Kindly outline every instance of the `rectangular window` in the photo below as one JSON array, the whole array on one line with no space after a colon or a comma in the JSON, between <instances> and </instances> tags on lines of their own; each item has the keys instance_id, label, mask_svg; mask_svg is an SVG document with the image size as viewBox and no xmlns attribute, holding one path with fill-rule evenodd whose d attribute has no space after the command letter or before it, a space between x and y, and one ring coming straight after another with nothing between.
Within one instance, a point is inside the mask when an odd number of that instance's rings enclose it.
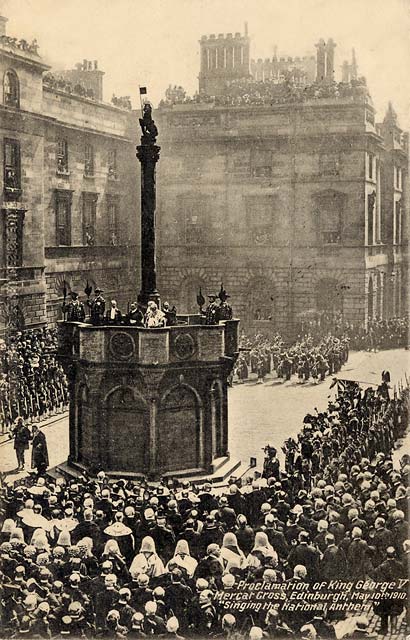
<instances>
[{"instance_id":1,"label":"rectangular window","mask_svg":"<svg viewBox=\"0 0 410 640\"><path fill-rule=\"evenodd\" d=\"M254 149L251 154L251 175L254 177L271 177L273 169L272 164L272 153L270 150L266 150Z\"/></svg>"},{"instance_id":2,"label":"rectangular window","mask_svg":"<svg viewBox=\"0 0 410 640\"><path fill-rule=\"evenodd\" d=\"M320 175L327 176L340 176L340 159L339 155L335 154L327 154L325 155L321 155L319 159L319 169Z\"/></svg>"},{"instance_id":3,"label":"rectangular window","mask_svg":"<svg viewBox=\"0 0 410 640\"><path fill-rule=\"evenodd\" d=\"M55 204L56 226L56 242L57 246L69 246L71 243L71 213L72 193L71 191L57 190L55 193Z\"/></svg>"},{"instance_id":4,"label":"rectangular window","mask_svg":"<svg viewBox=\"0 0 410 640\"><path fill-rule=\"evenodd\" d=\"M20 155L20 143L14 140L6 139L4 141L4 189L6 194L13 195L19 195L21 192L21 178Z\"/></svg>"},{"instance_id":5,"label":"rectangular window","mask_svg":"<svg viewBox=\"0 0 410 640\"><path fill-rule=\"evenodd\" d=\"M96 244L96 215L98 194L92 193L83 193L83 214L82 218L83 238L83 244L87 246L92 246Z\"/></svg>"},{"instance_id":6,"label":"rectangular window","mask_svg":"<svg viewBox=\"0 0 410 640\"><path fill-rule=\"evenodd\" d=\"M182 216L185 234L184 240L185 244L206 244L210 241L211 217L211 200L209 196L199 194L197 195L187 194L179 197L178 202L178 206Z\"/></svg>"},{"instance_id":7,"label":"rectangular window","mask_svg":"<svg viewBox=\"0 0 410 640\"><path fill-rule=\"evenodd\" d=\"M116 179L117 177L117 149L113 149L109 151L108 156L108 177L112 179Z\"/></svg>"},{"instance_id":8,"label":"rectangular window","mask_svg":"<svg viewBox=\"0 0 410 640\"><path fill-rule=\"evenodd\" d=\"M247 226L249 231L250 240L254 245L261 246L267 246L272 244L273 236L274 207L275 203L271 196L248 196L246 200Z\"/></svg>"},{"instance_id":9,"label":"rectangular window","mask_svg":"<svg viewBox=\"0 0 410 640\"><path fill-rule=\"evenodd\" d=\"M371 180L375 179L374 178L374 155L370 153L368 155L368 178Z\"/></svg>"},{"instance_id":10,"label":"rectangular window","mask_svg":"<svg viewBox=\"0 0 410 640\"><path fill-rule=\"evenodd\" d=\"M59 140L57 144L57 173L64 174L68 174L68 145L66 140Z\"/></svg>"},{"instance_id":11,"label":"rectangular window","mask_svg":"<svg viewBox=\"0 0 410 640\"><path fill-rule=\"evenodd\" d=\"M85 147L84 173L85 176L94 176L94 149L92 145L88 144Z\"/></svg>"},{"instance_id":12,"label":"rectangular window","mask_svg":"<svg viewBox=\"0 0 410 640\"><path fill-rule=\"evenodd\" d=\"M401 189L402 187L402 172L401 168L397 167L396 169L395 167L396 175L396 185L395 185L397 189Z\"/></svg>"},{"instance_id":13,"label":"rectangular window","mask_svg":"<svg viewBox=\"0 0 410 640\"><path fill-rule=\"evenodd\" d=\"M118 229L119 207L119 203L117 198L112 197L108 197L107 206L108 228L109 239L109 243L112 247L118 245Z\"/></svg>"}]
</instances>

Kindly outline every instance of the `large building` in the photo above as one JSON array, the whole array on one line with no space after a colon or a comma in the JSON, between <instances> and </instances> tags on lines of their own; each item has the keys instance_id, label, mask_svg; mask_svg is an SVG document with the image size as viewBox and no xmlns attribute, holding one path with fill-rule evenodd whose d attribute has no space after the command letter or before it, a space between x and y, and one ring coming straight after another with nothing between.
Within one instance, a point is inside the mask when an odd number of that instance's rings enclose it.
<instances>
[{"instance_id":1,"label":"large building","mask_svg":"<svg viewBox=\"0 0 410 640\"><path fill-rule=\"evenodd\" d=\"M379 125L365 79L358 77L354 51L351 63L344 62L342 82L335 82L335 42L320 40L316 47L316 77L312 80L311 57L290 60L288 70L281 72L276 60L266 61L264 77L251 75L264 67L263 61L250 63L249 39L246 35L201 37L201 65L198 94L189 100L179 91L162 103L159 117L162 151L159 169L159 260L160 290L172 298L180 311L194 311L197 291L218 293L221 281L230 294L235 313L249 331L287 330L309 317L365 324L372 318L398 316L407 310L407 273L408 149L408 135L401 130L392 106Z\"/></svg>"},{"instance_id":2,"label":"large building","mask_svg":"<svg viewBox=\"0 0 410 640\"><path fill-rule=\"evenodd\" d=\"M126 99L114 98L114 104L103 102L103 73L96 62L84 61L71 71L52 74L38 53L38 45L6 35L6 18L0 18L0 77L3 84L0 99L0 131L2 188L0 198L2 242L0 246L0 333L8 326L25 328L40 326L47 321L53 323L62 316L63 293L76 290L84 300L87 285L103 287L106 297L115 296L122 307L135 297L138 286L137 268L139 179L135 149L137 119Z\"/></svg>"}]
</instances>

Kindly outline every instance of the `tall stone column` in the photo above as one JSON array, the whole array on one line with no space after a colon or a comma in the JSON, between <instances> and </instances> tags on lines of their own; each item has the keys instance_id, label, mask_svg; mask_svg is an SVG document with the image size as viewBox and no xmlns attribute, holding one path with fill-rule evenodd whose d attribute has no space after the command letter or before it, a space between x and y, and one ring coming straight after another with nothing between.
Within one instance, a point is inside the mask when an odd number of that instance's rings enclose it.
<instances>
[{"instance_id":1,"label":"tall stone column","mask_svg":"<svg viewBox=\"0 0 410 640\"><path fill-rule=\"evenodd\" d=\"M159 295L156 284L156 244L155 221L156 199L156 164L159 159L160 147L155 144L158 132L151 115L151 107L147 102L144 106L143 118L140 119L140 125L142 130L141 143L137 148L137 156L141 164L141 289L138 299L141 304L145 305L152 300L159 304Z\"/></svg>"}]
</instances>

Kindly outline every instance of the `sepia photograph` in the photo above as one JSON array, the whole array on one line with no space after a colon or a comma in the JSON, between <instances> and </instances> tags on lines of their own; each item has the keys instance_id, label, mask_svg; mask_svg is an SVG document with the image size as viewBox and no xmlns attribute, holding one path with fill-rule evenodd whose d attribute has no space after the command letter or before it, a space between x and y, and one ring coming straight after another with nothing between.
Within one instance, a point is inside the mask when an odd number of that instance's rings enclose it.
<instances>
[{"instance_id":1,"label":"sepia photograph","mask_svg":"<svg viewBox=\"0 0 410 640\"><path fill-rule=\"evenodd\" d=\"M0 639L142 639L153 636L170 640L410 640L410 335L409 331L410 145L410 0L0 0L0 539Z\"/></svg>"}]
</instances>

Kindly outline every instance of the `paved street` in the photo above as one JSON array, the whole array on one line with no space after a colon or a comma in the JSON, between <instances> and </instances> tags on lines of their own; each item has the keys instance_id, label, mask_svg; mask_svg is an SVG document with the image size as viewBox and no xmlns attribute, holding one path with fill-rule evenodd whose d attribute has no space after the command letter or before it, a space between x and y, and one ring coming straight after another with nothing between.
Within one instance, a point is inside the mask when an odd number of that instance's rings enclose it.
<instances>
[{"instance_id":1,"label":"paved street","mask_svg":"<svg viewBox=\"0 0 410 640\"><path fill-rule=\"evenodd\" d=\"M291 381L282 384L278 379L269 380L262 385L255 382L249 382L242 385L236 385L229 391L229 444L231 456L248 462L250 456L256 456L261 464L264 455L261 447L269 443L276 447L281 456L280 446L287 437L295 437L299 431L306 413L314 413L315 406L320 411L326 409L329 396L334 397L335 389L329 390L332 378L328 377L323 383L314 386L312 382L301 385L297 383L297 378L293 377ZM379 384L382 370L389 370L391 374L392 386L401 380L405 381L405 370L410 378L410 352L403 350L390 350L376 353L356 352L350 354L348 362L337 377Z\"/></svg>"},{"instance_id":2,"label":"paved street","mask_svg":"<svg viewBox=\"0 0 410 640\"><path fill-rule=\"evenodd\" d=\"M235 385L229 392L230 451L233 458L238 458L245 462L252 456L256 456L260 464L264 458L261 447L268 443L274 445L281 454L280 448L285 438L296 435L300 429L303 417L317 407L319 411L326 408L329 396L334 395L334 390L329 390L331 379L327 377L326 381L316 386L311 383L298 385L295 378L283 384L277 379L268 380L264 385L251 381L242 385ZM376 353L358 352L352 354L338 377L378 383L383 369L390 370L392 378L392 386L405 377L405 370L410 377L410 353L401 349ZM64 418L44 427L49 449L50 465L54 466L66 460L68 453L68 418ZM14 472L16 462L12 440L0 445L1 471L6 472L9 481L22 476Z\"/></svg>"}]
</instances>

